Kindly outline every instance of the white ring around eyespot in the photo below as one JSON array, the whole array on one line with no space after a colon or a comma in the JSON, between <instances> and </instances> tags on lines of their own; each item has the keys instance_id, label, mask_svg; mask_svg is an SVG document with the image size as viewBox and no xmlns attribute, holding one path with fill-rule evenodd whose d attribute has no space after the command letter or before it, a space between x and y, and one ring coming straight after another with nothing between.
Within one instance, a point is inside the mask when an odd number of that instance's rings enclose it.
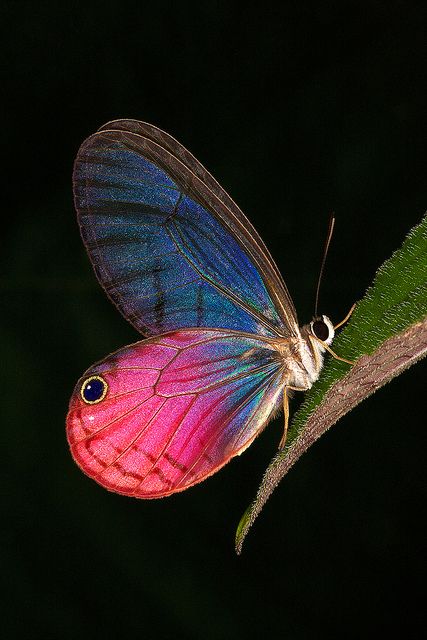
<instances>
[{"instance_id":1,"label":"white ring around eyespot","mask_svg":"<svg viewBox=\"0 0 427 640\"><path fill-rule=\"evenodd\" d=\"M89 377L85 379L81 386L80 391L80 395L83 401L87 404L93 405L98 403L102 401L105 397L107 393L108 389L108 384L105 379L98 375L94 375ZM93 380L97 380L103 383L104 386L102 395L98 399L91 401L87 400L83 395L83 391L86 385Z\"/></svg>"}]
</instances>

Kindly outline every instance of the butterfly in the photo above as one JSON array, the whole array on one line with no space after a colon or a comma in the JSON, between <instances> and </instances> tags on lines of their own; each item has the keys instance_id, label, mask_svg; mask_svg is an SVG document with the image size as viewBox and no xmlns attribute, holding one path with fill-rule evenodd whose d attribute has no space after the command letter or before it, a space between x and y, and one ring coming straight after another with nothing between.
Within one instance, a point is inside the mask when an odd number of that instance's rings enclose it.
<instances>
[{"instance_id":1,"label":"butterfly","mask_svg":"<svg viewBox=\"0 0 427 640\"><path fill-rule=\"evenodd\" d=\"M75 162L73 180L75 204L82 238L99 282L115 306L145 339L116 351L87 370L73 390L66 422L68 440L74 460L86 474L111 491L140 498L158 498L182 491L213 474L235 456L243 452L282 406L285 414L284 445L289 417L289 391L307 391L319 376L325 350L330 350L336 327L326 315L315 317L309 324L299 328L295 308L282 277L262 239L240 209L194 156L171 136L152 125L134 120L117 120L104 125L81 145Z\"/></svg>"}]
</instances>

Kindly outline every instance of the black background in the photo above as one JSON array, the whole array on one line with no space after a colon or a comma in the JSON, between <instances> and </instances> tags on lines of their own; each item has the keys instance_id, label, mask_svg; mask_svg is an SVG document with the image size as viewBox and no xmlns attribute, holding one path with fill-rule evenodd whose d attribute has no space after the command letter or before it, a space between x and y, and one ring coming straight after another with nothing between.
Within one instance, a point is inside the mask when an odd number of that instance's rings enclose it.
<instances>
[{"instance_id":1,"label":"black background","mask_svg":"<svg viewBox=\"0 0 427 640\"><path fill-rule=\"evenodd\" d=\"M80 240L72 204L71 177L73 159L82 140L111 118L130 117L152 122L174 135L201 160L238 202L266 241L287 281L302 322L311 319L317 273L329 211L336 210L337 226L322 290L321 309L337 322L371 282L376 268L396 249L427 207L425 178L426 50L425 2L267 2L134 2L3 3L0 11L2 90L3 221L0 280L2 295L1 329L3 518L2 570L5 637L56 638L258 638L270 635L292 638L369 637L398 630L413 638L425 618L426 475L425 363L418 364L349 414L302 458L271 499L249 537L241 557L234 556L233 539L238 519L250 500L281 435L282 419L277 419L243 456L201 485L165 500L143 502L110 494L80 473L68 453L63 422L74 382L91 363L138 337L106 298L95 279Z\"/></svg>"}]
</instances>

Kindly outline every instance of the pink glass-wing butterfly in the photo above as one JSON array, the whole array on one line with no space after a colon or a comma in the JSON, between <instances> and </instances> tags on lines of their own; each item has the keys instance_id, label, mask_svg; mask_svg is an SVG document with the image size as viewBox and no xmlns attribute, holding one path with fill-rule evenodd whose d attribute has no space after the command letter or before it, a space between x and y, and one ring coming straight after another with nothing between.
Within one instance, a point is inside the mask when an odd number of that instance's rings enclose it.
<instances>
[{"instance_id":1,"label":"pink glass-wing butterfly","mask_svg":"<svg viewBox=\"0 0 427 640\"><path fill-rule=\"evenodd\" d=\"M74 459L84 472L109 490L141 498L161 497L183 490L205 479L250 445L279 408L285 407L285 438L288 418L288 389L307 390L319 376L324 352L334 337L334 327L326 315L314 319L309 325L299 328L294 306L281 276L261 238L238 207L200 163L171 136L149 124L131 120L110 121L81 145L74 166L74 197L82 238L99 282L119 311L146 339L118 350L86 371L74 389L67 418L67 436Z\"/></svg>"}]
</instances>

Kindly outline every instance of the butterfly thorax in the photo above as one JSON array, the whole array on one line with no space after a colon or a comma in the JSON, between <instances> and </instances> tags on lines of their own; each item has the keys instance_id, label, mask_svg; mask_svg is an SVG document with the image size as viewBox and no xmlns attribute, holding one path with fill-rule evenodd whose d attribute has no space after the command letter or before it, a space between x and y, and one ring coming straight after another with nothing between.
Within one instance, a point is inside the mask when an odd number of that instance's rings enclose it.
<instances>
[{"instance_id":1,"label":"butterfly thorax","mask_svg":"<svg viewBox=\"0 0 427 640\"><path fill-rule=\"evenodd\" d=\"M323 315L319 318L315 318L308 324L300 328L300 335L285 339L276 346L283 360L283 381L285 386L300 390L308 390L318 378L323 365L323 356L326 349L324 345L330 346L334 337L334 328L328 317Z\"/></svg>"}]
</instances>

